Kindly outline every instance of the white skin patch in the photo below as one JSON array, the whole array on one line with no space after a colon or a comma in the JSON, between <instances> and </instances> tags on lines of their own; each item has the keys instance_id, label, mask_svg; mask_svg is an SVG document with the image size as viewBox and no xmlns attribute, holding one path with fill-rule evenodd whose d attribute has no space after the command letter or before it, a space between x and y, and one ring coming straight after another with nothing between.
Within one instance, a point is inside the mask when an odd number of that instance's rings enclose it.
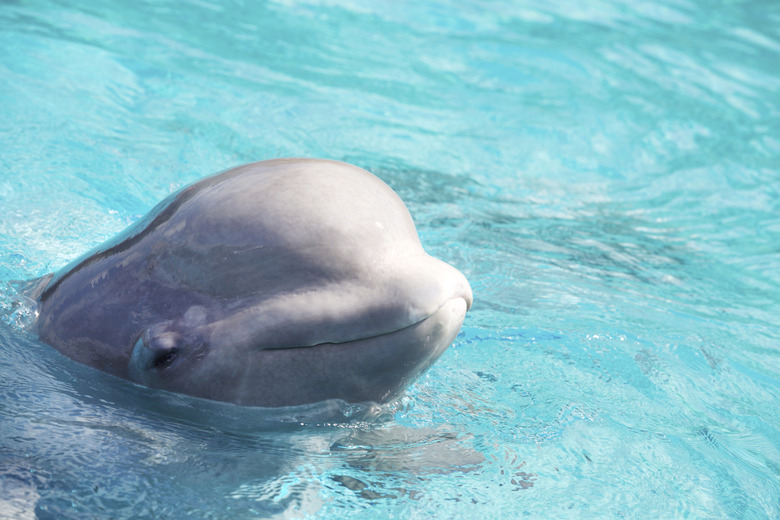
<instances>
[{"instance_id":1,"label":"white skin patch","mask_svg":"<svg viewBox=\"0 0 780 520\"><path fill-rule=\"evenodd\" d=\"M189 327L195 327L203 325L205 323L207 315L206 309L203 306L197 305L190 307L185 313L183 318L184 320L184 324Z\"/></svg>"}]
</instances>

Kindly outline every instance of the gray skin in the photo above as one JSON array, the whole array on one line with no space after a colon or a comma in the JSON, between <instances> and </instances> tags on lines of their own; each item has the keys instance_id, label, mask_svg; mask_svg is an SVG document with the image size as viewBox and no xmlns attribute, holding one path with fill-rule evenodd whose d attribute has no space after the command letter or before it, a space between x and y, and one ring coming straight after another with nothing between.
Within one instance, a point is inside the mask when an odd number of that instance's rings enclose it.
<instances>
[{"instance_id":1,"label":"gray skin","mask_svg":"<svg viewBox=\"0 0 780 520\"><path fill-rule=\"evenodd\" d=\"M456 337L473 297L468 282L458 270L424 253L409 211L397 195L377 177L355 166L333 161L309 159L280 159L249 164L208 177L168 197L138 223L39 284L39 337L76 361L147 386L214 400L263 407L290 406L338 398L349 402L385 402L396 397L443 353Z\"/></svg>"}]
</instances>

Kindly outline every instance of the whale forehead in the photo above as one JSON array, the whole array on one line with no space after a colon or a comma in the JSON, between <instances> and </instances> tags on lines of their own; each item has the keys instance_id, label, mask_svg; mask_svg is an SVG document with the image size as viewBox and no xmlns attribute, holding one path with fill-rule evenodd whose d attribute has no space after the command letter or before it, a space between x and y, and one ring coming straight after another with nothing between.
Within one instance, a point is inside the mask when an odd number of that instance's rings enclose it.
<instances>
[{"instance_id":1,"label":"whale forehead","mask_svg":"<svg viewBox=\"0 0 780 520\"><path fill-rule=\"evenodd\" d=\"M412 218L402 201L385 183L363 169L333 161L299 159L255 163L226 172L192 186L187 198L170 218L158 225L137 249L149 249L149 254L140 255L158 277L166 282L224 296L248 295L261 289L265 292L282 291L350 278L380 275L387 265L423 252Z\"/></svg>"},{"instance_id":2,"label":"whale forehead","mask_svg":"<svg viewBox=\"0 0 780 520\"><path fill-rule=\"evenodd\" d=\"M180 218L170 224L174 227L184 220L186 228L203 244L217 243L222 244L287 247L291 248L333 244L335 250L351 243L366 249L383 244L419 244L413 220L400 198L382 181L368 172L354 166L334 161L298 159L254 163L229 172L223 181L211 184L180 207Z\"/></svg>"}]
</instances>

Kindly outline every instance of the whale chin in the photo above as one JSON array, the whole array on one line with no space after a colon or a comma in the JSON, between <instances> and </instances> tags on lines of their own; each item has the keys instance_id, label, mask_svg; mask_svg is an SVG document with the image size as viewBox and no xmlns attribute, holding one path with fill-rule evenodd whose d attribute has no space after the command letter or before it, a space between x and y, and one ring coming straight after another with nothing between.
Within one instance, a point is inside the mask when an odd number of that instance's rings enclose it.
<instances>
[{"instance_id":1,"label":"whale chin","mask_svg":"<svg viewBox=\"0 0 780 520\"><path fill-rule=\"evenodd\" d=\"M291 406L335 399L353 403L386 403L396 398L443 354L457 336L469 305L464 297L456 297L447 301L431 316L400 330L368 338L340 343L325 343L312 346L258 350L232 367L221 363L222 369L215 371L215 364L203 364L209 367L209 373L192 373L186 379L168 380L161 384L147 383L151 386L206 399L231 402L245 406L270 407Z\"/></svg>"}]
</instances>

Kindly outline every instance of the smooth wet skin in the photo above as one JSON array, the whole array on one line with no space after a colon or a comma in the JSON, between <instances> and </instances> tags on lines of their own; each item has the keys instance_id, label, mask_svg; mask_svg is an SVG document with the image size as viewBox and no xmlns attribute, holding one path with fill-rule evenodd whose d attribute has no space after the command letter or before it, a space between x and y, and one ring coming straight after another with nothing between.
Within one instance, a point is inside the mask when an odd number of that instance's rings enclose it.
<instances>
[{"instance_id":1,"label":"smooth wet skin","mask_svg":"<svg viewBox=\"0 0 780 520\"><path fill-rule=\"evenodd\" d=\"M424 253L407 208L388 186L365 170L340 162L308 159L283 159L250 164L209 177L166 198L146 217L114 239L72 263L40 288L39 337L75 360L141 384L210 399L259 406L288 406L337 398L352 402L385 401L396 397L452 343L472 302L470 285L458 270Z\"/></svg>"}]
</instances>

